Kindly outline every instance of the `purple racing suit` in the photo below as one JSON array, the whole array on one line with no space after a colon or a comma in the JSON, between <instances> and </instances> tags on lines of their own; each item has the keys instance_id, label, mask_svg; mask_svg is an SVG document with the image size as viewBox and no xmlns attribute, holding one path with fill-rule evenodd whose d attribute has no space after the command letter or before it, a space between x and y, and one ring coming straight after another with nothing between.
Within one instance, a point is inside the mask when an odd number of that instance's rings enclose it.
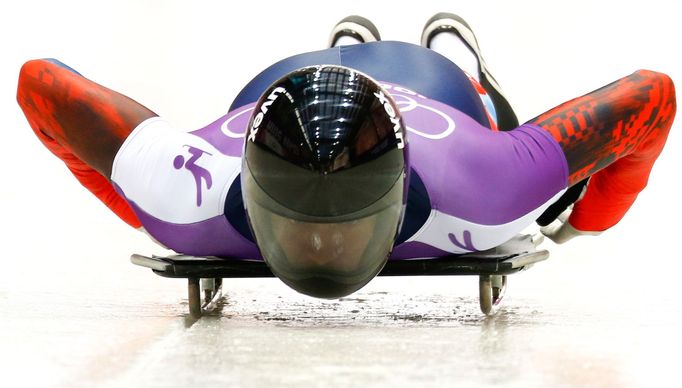
<instances>
[{"instance_id":1,"label":"purple racing suit","mask_svg":"<svg viewBox=\"0 0 682 388\"><path fill-rule=\"evenodd\" d=\"M147 232L160 243L180 253L203 256L216 256L246 259L261 259L248 226L242 200L239 175L246 128L257 98L269 85L284 74L304 66L330 64L347 66L365 73L380 82L393 97L401 111L408 132L407 139L411 167L409 192L404 223L390 259L435 257L488 249L503 243L528 226L566 190L568 179L568 166L561 148L548 132L536 126L527 124L508 132L491 131L484 106L466 74L453 63L431 50L401 42L377 42L334 48L290 57L273 65L256 76L239 94L226 115L203 128L190 132L175 129L163 119L155 117L142 122L126 140L116 156L111 180L130 204Z\"/></svg>"}]
</instances>

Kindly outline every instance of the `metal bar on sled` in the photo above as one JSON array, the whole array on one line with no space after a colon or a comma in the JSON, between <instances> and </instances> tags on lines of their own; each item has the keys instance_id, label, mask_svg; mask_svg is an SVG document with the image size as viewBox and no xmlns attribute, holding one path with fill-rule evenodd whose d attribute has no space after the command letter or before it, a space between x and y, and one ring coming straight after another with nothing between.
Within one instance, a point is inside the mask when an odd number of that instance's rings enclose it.
<instances>
[{"instance_id":1,"label":"metal bar on sled","mask_svg":"<svg viewBox=\"0 0 682 388\"><path fill-rule=\"evenodd\" d=\"M530 236L519 235L506 243L487 251L428 259L389 260L378 276L461 275L506 275L520 271L537 262L542 261L548 258L549 252L545 250L536 250ZM133 253L131 260L134 264L150 268L159 276L174 278L237 278L270 277L274 276L263 261L228 259L213 257L197 257L185 255L177 255L166 257L149 257Z\"/></svg>"}]
</instances>

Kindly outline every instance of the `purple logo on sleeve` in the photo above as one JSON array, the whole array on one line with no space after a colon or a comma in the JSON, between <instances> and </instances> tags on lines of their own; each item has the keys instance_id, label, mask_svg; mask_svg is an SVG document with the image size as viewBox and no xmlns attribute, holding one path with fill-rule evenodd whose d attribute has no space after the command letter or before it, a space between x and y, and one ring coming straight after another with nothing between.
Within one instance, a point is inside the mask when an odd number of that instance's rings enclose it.
<instances>
[{"instance_id":1,"label":"purple logo on sleeve","mask_svg":"<svg viewBox=\"0 0 682 388\"><path fill-rule=\"evenodd\" d=\"M211 188L212 184L212 178L210 172L204 168L196 164L196 161L204 154L211 156L212 154L192 146L184 145L184 147L187 147L191 157L186 161L183 155L176 156L173 162L174 168L179 170L183 168L187 169L193 176L195 180L197 193L197 207L201 206L202 200L202 191L201 182L202 177L206 183L207 190Z\"/></svg>"},{"instance_id":2,"label":"purple logo on sleeve","mask_svg":"<svg viewBox=\"0 0 682 388\"><path fill-rule=\"evenodd\" d=\"M466 230L463 233L464 243L461 243L453 233L449 233L448 236L451 242L456 246L462 249L470 251L479 251L474 246L472 242L471 232Z\"/></svg>"}]
</instances>

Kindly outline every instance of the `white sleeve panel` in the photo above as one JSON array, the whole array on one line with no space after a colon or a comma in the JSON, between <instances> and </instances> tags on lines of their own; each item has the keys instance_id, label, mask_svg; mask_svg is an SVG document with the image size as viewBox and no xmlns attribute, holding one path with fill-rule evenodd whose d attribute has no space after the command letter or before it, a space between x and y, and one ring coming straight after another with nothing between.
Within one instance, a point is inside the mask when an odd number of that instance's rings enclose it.
<instances>
[{"instance_id":1,"label":"white sleeve panel","mask_svg":"<svg viewBox=\"0 0 682 388\"><path fill-rule=\"evenodd\" d=\"M133 202L148 214L162 221L179 224L194 223L224 214L224 202L231 183L238 176L242 159L224 155L209 143L200 137L174 129L164 120L156 116L139 124L126 140L115 157L112 172L112 181L118 185L127 199Z\"/></svg>"}]
</instances>

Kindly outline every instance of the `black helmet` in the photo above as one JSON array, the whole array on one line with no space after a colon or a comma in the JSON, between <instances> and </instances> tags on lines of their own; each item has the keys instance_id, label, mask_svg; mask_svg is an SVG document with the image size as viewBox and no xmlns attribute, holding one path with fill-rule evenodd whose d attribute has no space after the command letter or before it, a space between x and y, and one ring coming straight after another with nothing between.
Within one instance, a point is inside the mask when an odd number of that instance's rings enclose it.
<instances>
[{"instance_id":1,"label":"black helmet","mask_svg":"<svg viewBox=\"0 0 682 388\"><path fill-rule=\"evenodd\" d=\"M408 166L405 128L396 105L387 92L375 81L368 76L350 68L334 65L301 68L286 75L268 88L257 102L247 130L242 172L242 188L249 223L263 257L272 272L293 289L308 295L323 298L336 298L353 293L369 282L384 266L392 249L401 224L407 191Z\"/></svg>"}]
</instances>

